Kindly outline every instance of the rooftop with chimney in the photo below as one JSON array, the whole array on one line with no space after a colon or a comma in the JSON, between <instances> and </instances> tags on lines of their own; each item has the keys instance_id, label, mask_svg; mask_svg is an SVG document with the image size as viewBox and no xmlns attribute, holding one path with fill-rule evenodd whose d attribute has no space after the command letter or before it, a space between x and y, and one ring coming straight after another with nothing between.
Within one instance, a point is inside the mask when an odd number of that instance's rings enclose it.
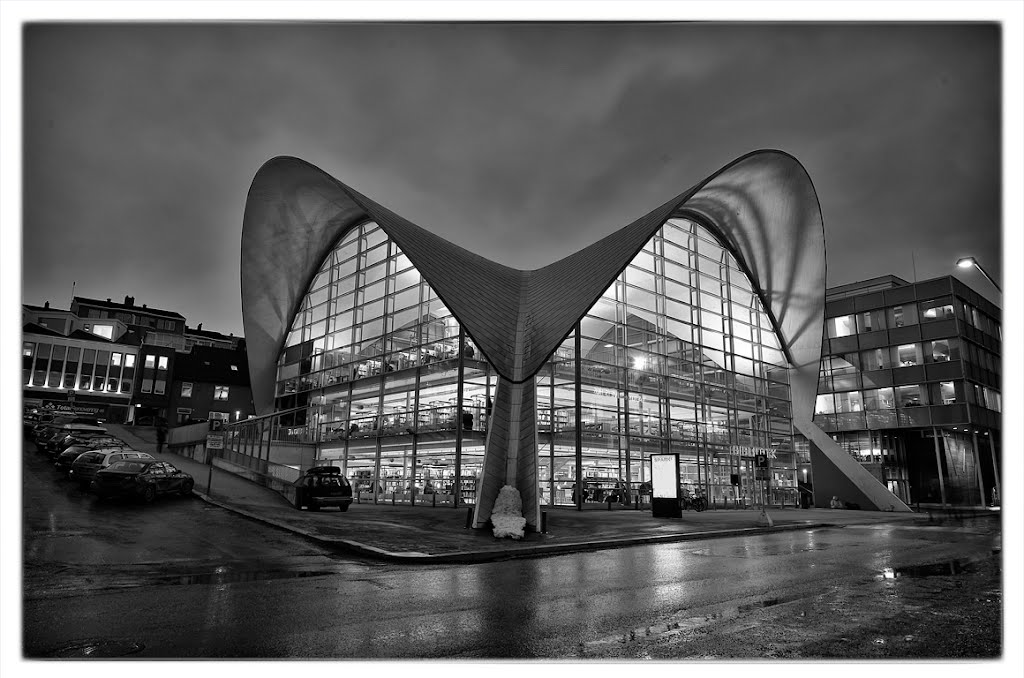
<instances>
[{"instance_id":1,"label":"rooftop with chimney","mask_svg":"<svg viewBox=\"0 0 1024 678\"><path fill-rule=\"evenodd\" d=\"M135 306L135 297L126 295L123 302L114 302L109 298L102 300L75 296L72 302L72 310L75 310L76 306L82 306L102 308L118 311L128 311L184 320L184 316L176 312L155 308L148 307L145 303L140 306Z\"/></svg>"}]
</instances>

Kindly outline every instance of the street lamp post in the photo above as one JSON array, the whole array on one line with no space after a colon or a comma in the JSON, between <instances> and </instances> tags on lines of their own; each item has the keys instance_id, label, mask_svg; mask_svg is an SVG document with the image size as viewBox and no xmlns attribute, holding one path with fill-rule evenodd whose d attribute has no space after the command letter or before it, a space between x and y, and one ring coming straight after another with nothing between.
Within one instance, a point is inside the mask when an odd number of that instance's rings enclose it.
<instances>
[{"instance_id":1,"label":"street lamp post","mask_svg":"<svg viewBox=\"0 0 1024 678\"><path fill-rule=\"evenodd\" d=\"M981 266L974 257L962 257L957 262L958 267L963 268L968 268L975 267L1001 294L1002 292L1001 288L991 276Z\"/></svg>"}]
</instances>

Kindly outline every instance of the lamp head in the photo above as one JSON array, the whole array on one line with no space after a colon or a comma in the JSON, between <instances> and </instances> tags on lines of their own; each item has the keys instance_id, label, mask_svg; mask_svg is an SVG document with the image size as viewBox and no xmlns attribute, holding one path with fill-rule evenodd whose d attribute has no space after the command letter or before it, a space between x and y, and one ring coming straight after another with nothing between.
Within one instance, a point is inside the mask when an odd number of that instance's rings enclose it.
<instances>
[{"instance_id":1,"label":"lamp head","mask_svg":"<svg viewBox=\"0 0 1024 678\"><path fill-rule=\"evenodd\" d=\"M965 257L958 260L957 265L962 268L969 268L975 266L976 264L974 257Z\"/></svg>"}]
</instances>

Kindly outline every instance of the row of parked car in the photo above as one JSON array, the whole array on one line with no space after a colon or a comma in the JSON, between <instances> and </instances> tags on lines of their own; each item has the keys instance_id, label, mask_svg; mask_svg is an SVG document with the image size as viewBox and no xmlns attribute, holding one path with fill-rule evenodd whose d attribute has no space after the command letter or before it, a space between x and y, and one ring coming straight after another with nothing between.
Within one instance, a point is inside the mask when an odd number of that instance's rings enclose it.
<instances>
[{"instance_id":1,"label":"row of parked car","mask_svg":"<svg viewBox=\"0 0 1024 678\"><path fill-rule=\"evenodd\" d=\"M37 450L49 456L58 474L71 480L101 497L122 496L136 497L148 503L161 494L190 495L195 484L192 476L147 453L136 450L120 439L108 433L98 420L82 417L50 417L44 420L25 418L25 436L34 443Z\"/></svg>"}]
</instances>

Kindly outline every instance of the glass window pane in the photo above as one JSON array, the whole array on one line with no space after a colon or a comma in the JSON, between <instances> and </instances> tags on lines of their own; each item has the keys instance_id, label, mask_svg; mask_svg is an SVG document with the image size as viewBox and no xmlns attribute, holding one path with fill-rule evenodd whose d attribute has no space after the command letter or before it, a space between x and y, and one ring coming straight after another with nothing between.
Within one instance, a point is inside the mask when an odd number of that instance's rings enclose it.
<instances>
[{"instance_id":1,"label":"glass window pane","mask_svg":"<svg viewBox=\"0 0 1024 678\"><path fill-rule=\"evenodd\" d=\"M653 312L657 310L655 295L650 292L631 287L626 291L626 300L629 305L645 310Z\"/></svg>"},{"instance_id":2,"label":"glass window pane","mask_svg":"<svg viewBox=\"0 0 1024 678\"><path fill-rule=\"evenodd\" d=\"M885 314L884 310L876 310L856 314L859 333L868 333L885 329Z\"/></svg>"},{"instance_id":3,"label":"glass window pane","mask_svg":"<svg viewBox=\"0 0 1024 678\"><path fill-rule=\"evenodd\" d=\"M926 322L938 320L951 319L954 317L953 307L951 301L946 299L923 302L920 305L922 322Z\"/></svg>"},{"instance_id":4,"label":"glass window pane","mask_svg":"<svg viewBox=\"0 0 1024 678\"><path fill-rule=\"evenodd\" d=\"M915 343L896 346L892 348L894 366L903 367L918 365L922 364L922 353L920 344Z\"/></svg>"},{"instance_id":5,"label":"glass window pane","mask_svg":"<svg viewBox=\"0 0 1024 678\"><path fill-rule=\"evenodd\" d=\"M826 324L829 338L837 338L854 335L855 331L855 323L853 315L846 315L827 319Z\"/></svg>"}]
</instances>

